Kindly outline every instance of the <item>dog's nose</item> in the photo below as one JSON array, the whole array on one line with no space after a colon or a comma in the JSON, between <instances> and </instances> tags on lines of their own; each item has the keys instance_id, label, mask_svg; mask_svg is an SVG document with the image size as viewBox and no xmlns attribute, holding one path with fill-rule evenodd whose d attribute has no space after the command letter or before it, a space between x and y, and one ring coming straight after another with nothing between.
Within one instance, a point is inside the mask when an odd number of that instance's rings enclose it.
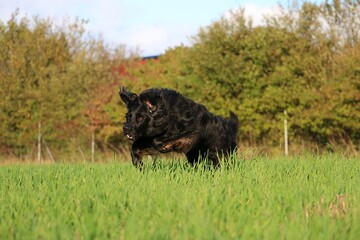
<instances>
[{"instance_id":1,"label":"dog's nose","mask_svg":"<svg viewBox=\"0 0 360 240\"><path fill-rule=\"evenodd\" d=\"M127 125L125 125L124 127L123 125L123 130L124 132L128 132L131 131L131 127Z\"/></svg>"}]
</instances>

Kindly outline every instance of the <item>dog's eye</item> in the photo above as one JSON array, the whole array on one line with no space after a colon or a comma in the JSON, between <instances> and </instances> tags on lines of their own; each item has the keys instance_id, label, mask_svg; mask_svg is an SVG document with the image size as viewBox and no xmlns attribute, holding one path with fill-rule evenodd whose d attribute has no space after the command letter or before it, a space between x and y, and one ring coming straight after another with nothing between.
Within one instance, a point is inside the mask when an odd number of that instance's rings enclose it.
<instances>
[{"instance_id":1,"label":"dog's eye","mask_svg":"<svg viewBox=\"0 0 360 240\"><path fill-rule=\"evenodd\" d=\"M136 119L137 122L141 122L145 119L141 116L137 116Z\"/></svg>"}]
</instances>

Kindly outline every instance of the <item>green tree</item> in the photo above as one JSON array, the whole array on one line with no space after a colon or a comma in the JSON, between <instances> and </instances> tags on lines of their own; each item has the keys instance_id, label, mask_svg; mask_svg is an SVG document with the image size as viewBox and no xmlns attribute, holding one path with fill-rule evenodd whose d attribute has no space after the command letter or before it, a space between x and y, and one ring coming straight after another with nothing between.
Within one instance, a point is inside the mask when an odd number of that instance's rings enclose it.
<instances>
[{"instance_id":1,"label":"green tree","mask_svg":"<svg viewBox=\"0 0 360 240\"><path fill-rule=\"evenodd\" d=\"M2 148L9 149L16 155L30 153L36 142L37 128L38 123L42 123L42 131L45 138L55 148L60 150L69 147L71 137L80 142L87 141L91 135L88 130L91 126L84 113L90 101L96 94L99 85L111 83L119 79L117 74L113 70L125 57L125 48L116 46L115 51L104 44L103 40L85 36L84 22L80 21L60 27L55 25L50 19L35 18L31 21L26 18L19 19L16 12L6 24L0 23L0 56L1 68L0 75L1 83L0 94L5 97L0 101L0 133L0 144Z\"/></svg>"}]
</instances>

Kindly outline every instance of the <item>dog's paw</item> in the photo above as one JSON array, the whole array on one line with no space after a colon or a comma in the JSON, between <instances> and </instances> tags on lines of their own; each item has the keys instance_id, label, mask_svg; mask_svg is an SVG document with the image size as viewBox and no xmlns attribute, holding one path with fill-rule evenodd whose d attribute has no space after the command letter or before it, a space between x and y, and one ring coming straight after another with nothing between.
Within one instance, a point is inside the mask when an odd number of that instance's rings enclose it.
<instances>
[{"instance_id":1,"label":"dog's paw","mask_svg":"<svg viewBox=\"0 0 360 240\"><path fill-rule=\"evenodd\" d=\"M167 153L173 151L174 149L174 145L169 144L165 144L163 145L159 148L159 152L163 153Z\"/></svg>"},{"instance_id":2,"label":"dog's paw","mask_svg":"<svg viewBox=\"0 0 360 240\"><path fill-rule=\"evenodd\" d=\"M141 159L132 159L132 162L135 167L141 170L143 165L143 163Z\"/></svg>"},{"instance_id":3,"label":"dog's paw","mask_svg":"<svg viewBox=\"0 0 360 240\"><path fill-rule=\"evenodd\" d=\"M173 145L170 143L162 143L164 142L157 140L159 139L154 139L153 141L155 149L160 152L163 153L167 153L173 150Z\"/></svg>"}]
</instances>

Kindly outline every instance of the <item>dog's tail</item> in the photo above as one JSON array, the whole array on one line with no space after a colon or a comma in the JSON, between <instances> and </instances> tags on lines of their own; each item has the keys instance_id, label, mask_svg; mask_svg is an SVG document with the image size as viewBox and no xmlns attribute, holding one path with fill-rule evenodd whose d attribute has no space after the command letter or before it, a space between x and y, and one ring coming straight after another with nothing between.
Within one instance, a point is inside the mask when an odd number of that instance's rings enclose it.
<instances>
[{"instance_id":1,"label":"dog's tail","mask_svg":"<svg viewBox=\"0 0 360 240\"><path fill-rule=\"evenodd\" d=\"M237 133L239 126L239 121L237 116L231 111L230 112L230 116L227 121L228 121L228 123L234 133Z\"/></svg>"}]
</instances>

